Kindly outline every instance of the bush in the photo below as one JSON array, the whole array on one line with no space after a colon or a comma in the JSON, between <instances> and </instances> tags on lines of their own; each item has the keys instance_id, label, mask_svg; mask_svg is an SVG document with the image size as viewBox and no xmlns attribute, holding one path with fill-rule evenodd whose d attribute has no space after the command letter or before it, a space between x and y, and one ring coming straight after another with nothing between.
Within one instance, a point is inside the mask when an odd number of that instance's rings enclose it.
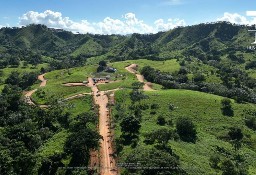
<instances>
[{"instance_id":1,"label":"bush","mask_svg":"<svg viewBox=\"0 0 256 175\"><path fill-rule=\"evenodd\" d=\"M161 116L158 116L157 120L157 124L163 126L167 123L166 122L165 117Z\"/></svg>"},{"instance_id":2,"label":"bush","mask_svg":"<svg viewBox=\"0 0 256 175\"><path fill-rule=\"evenodd\" d=\"M256 117L254 116L247 116L245 119L245 125L249 128L253 130L256 130Z\"/></svg>"},{"instance_id":3,"label":"bush","mask_svg":"<svg viewBox=\"0 0 256 175\"><path fill-rule=\"evenodd\" d=\"M225 98L221 100L222 108L221 106L222 113L223 115L228 116L233 116L234 114L231 104L231 100L227 98Z\"/></svg>"},{"instance_id":4,"label":"bush","mask_svg":"<svg viewBox=\"0 0 256 175\"><path fill-rule=\"evenodd\" d=\"M178 118L176 122L176 126L177 132L181 140L185 141L186 142L190 142L195 143L197 137L196 134L197 134L195 126L190 118L186 117L182 117Z\"/></svg>"},{"instance_id":5,"label":"bush","mask_svg":"<svg viewBox=\"0 0 256 175\"><path fill-rule=\"evenodd\" d=\"M220 156L216 154L215 154L211 156L209 162L210 160L210 166L215 169L219 168L220 158Z\"/></svg>"},{"instance_id":6,"label":"bush","mask_svg":"<svg viewBox=\"0 0 256 175\"><path fill-rule=\"evenodd\" d=\"M155 103L151 105L151 109L159 109L159 105Z\"/></svg>"}]
</instances>

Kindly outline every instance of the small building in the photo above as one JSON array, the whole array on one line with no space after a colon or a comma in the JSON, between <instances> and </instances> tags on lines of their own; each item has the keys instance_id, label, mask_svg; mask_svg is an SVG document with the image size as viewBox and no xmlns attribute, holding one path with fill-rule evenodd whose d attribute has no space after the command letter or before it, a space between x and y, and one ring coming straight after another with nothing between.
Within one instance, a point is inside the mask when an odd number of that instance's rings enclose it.
<instances>
[{"instance_id":1,"label":"small building","mask_svg":"<svg viewBox=\"0 0 256 175\"><path fill-rule=\"evenodd\" d=\"M93 78L93 82L95 83L103 81L103 82L107 81L107 78L103 77L99 78Z\"/></svg>"},{"instance_id":2,"label":"small building","mask_svg":"<svg viewBox=\"0 0 256 175\"><path fill-rule=\"evenodd\" d=\"M110 73L114 73L118 70L112 67L106 67L105 71Z\"/></svg>"}]
</instances>

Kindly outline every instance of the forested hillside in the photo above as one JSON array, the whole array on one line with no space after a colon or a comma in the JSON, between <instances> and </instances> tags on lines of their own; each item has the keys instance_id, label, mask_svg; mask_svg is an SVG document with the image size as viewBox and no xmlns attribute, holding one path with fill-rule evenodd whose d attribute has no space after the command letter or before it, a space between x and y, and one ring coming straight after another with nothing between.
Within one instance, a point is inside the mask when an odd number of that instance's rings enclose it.
<instances>
[{"instance_id":1,"label":"forested hillside","mask_svg":"<svg viewBox=\"0 0 256 175\"><path fill-rule=\"evenodd\" d=\"M256 133L256 61L255 50L248 48L254 40L254 34L247 31L253 26L234 25L224 22L219 22L177 28L164 32L153 34L111 35L75 34L64 30L48 28L43 25L31 25L20 28L0 28L0 174L14 175L23 174L85 174L102 173L108 165L119 165L119 167L107 167L106 171L116 174L148 174L204 174L243 175L256 173ZM129 164L141 166L145 169L134 169Z\"/></svg>"}]
</instances>

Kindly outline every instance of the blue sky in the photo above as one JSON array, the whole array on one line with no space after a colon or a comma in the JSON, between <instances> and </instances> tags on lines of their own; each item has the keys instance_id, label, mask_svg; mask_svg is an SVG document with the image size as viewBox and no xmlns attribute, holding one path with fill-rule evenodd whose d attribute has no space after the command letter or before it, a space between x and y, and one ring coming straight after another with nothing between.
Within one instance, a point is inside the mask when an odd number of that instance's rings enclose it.
<instances>
[{"instance_id":1,"label":"blue sky","mask_svg":"<svg viewBox=\"0 0 256 175\"><path fill-rule=\"evenodd\" d=\"M0 26L17 26L26 25L30 23L44 23L50 27L61 28L75 32L86 33L86 32L93 33L109 34L114 33L124 33L124 34L132 32L145 33L154 33L161 30L167 30L180 25L191 25L206 22L213 22L219 20L225 20L237 23L250 23L256 18L248 17L246 15L246 11L250 10L251 11L256 10L255 0L7 0L1 0L0 7ZM28 13L31 11L35 13Z\"/></svg>"}]
</instances>

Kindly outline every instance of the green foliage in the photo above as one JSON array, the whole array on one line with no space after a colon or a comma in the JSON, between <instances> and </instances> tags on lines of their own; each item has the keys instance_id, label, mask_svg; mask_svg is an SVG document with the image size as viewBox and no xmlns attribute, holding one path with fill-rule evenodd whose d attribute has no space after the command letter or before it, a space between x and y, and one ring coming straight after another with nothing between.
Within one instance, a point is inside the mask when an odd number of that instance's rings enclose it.
<instances>
[{"instance_id":1,"label":"green foliage","mask_svg":"<svg viewBox=\"0 0 256 175\"><path fill-rule=\"evenodd\" d=\"M148 98L147 95L145 95L142 91L137 89L132 89L134 90L130 93L130 97L133 102L139 102L144 99Z\"/></svg>"},{"instance_id":2,"label":"green foliage","mask_svg":"<svg viewBox=\"0 0 256 175\"><path fill-rule=\"evenodd\" d=\"M138 133L141 126L139 121L135 116L132 115L124 117L120 124L121 128L121 131L124 133L132 134L136 134Z\"/></svg>"},{"instance_id":3,"label":"green foliage","mask_svg":"<svg viewBox=\"0 0 256 175\"><path fill-rule=\"evenodd\" d=\"M99 145L99 140L101 137L98 133L98 132L87 127L89 122L91 122L94 120L95 116L89 113L84 113L77 118L77 120L71 128L71 134L67 139L67 141L65 145L65 151L72 156L71 160L69 164L69 166L73 166L75 167L88 165L89 158L89 154L91 149L97 149Z\"/></svg>"},{"instance_id":4,"label":"green foliage","mask_svg":"<svg viewBox=\"0 0 256 175\"><path fill-rule=\"evenodd\" d=\"M200 73L196 74L195 74L193 78L195 82L201 82L205 81L205 76L202 74L198 74Z\"/></svg>"},{"instance_id":5,"label":"green foliage","mask_svg":"<svg viewBox=\"0 0 256 175\"><path fill-rule=\"evenodd\" d=\"M219 167L220 162L221 160L219 155L217 154L213 154L215 155L211 155L209 160L210 164L211 167L215 169L218 169Z\"/></svg>"},{"instance_id":6,"label":"green foliage","mask_svg":"<svg viewBox=\"0 0 256 175\"><path fill-rule=\"evenodd\" d=\"M165 117L161 116L158 116L157 120L157 124L162 126L166 124L166 122Z\"/></svg>"},{"instance_id":7,"label":"green foliage","mask_svg":"<svg viewBox=\"0 0 256 175\"><path fill-rule=\"evenodd\" d=\"M123 166L127 168L124 174L134 174L132 173L140 174L149 175L156 174L154 175L180 174L185 174L185 172L180 169L179 166L179 162L176 157L166 152L159 150L155 148L147 149L140 148L136 148L128 155L125 162ZM136 167L141 167L141 169L136 170ZM126 162L130 164L130 169L128 164L125 164Z\"/></svg>"},{"instance_id":8,"label":"green foliage","mask_svg":"<svg viewBox=\"0 0 256 175\"><path fill-rule=\"evenodd\" d=\"M130 36L123 36L113 35L105 36L88 34L84 35L75 35L70 32L60 30L50 29L42 25L32 25L21 28L6 28L0 29L0 38L9 38L0 40L0 49L1 85L5 82L20 87L0 85L3 92L0 97L0 154L1 174L20 174L55 173L58 166L75 165L87 166L89 148L96 148L99 138L95 131L96 126L89 116L83 117L82 113L91 110L91 97L85 100L76 99L64 104L68 107L64 109L54 105L46 110L28 107L21 102L21 88L25 89L33 84L36 78L36 74L19 73L21 72L49 71L57 69L66 69L49 72L46 76L48 82L47 86L38 90L33 97L39 103L57 103L57 99L70 96L79 93L90 92L90 88L82 87L63 87L63 83L84 81L91 73L96 71L98 62L104 60L108 61L119 60L133 60L108 64L119 71L112 74L117 81L111 84L98 85L100 90L106 90L118 88L133 88L133 91L126 90L116 93L118 111L114 110L115 133L117 137L117 151L120 155L120 161L136 162L147 159L143 166L170 166L174 169L164 171L156 170L124 170L128 174L179 174L184 173L179 167L183 168L190 174L215 174L220 172L211 168L220 169L226 174L246 174L248 166L251 174L255 174L255 133L247 127L255 130L255 114L245 114L245 121L242 116L247 109L256 108L252 103L240 104L221 101L222 97L198 92L178 90L146 92L145 94L140 91L141 86L134 75L127 72L124 68L129 64L134 63L139 65L139 69L148 81L159 83L167 88L187 89L216 94L225 97L232 98L237 102L250 102L255 103L255 66L253 52L244 50L251 38L245 26L238 26L223 22L208 24L203 24L186 27L179 27L169 31L150 35L134 34ZM174 128L170 121L177 121L176 127L181 139L194 142L194 144L177 141L177 134L173 133ZM208 158L215 153L212 148L219 144L218 156ZM83 65L88 59L87 63L96 65L77 68L70 68ZM38 63L50 63L50 68L42 69L46 64L38 66ZM180 119L179 116L189 116L193 121L185 119ZM221 139L224 133L228 133L229 139ZM160 90L162 86L153 84L153 88ZM189 126L189 132L183 132L185 126ZM236 117L223 117L223 114L233 116L234 112ZM235 147L234 151L227 140L231 142ZM149 141L152 145L144 143L145 139ZM180 156L180 161L172 152ZM228 159L223 161L223 155ZM66 114L68 110L73 114ZM73 171L78 174L83 172ZM10 73L14 70L18 73ZM149 98L144 98L146 94ZM239 155L237 151L239 145Z\"/></svg>"},{"instance_id":9,"label":"green foliage","mask_svg":"<svg viewBox=\"0 0 256 175\"><path fill-rule=\"evenodd\" d=\"M166 146L169 140L173 138L174 132L169 130L165 128L162 128L157 130L150 133L149 133L145 135L145 141L143 142L152 144L156 141L159 144L163 146Z\"/></svg>"},{"instance_id":10,"label":"green foliage","mask_svg":"<svg viewBox=\"0 0 256 175\"><path fill-rule=\"evenodd\" d=\"M234 164L231 160L228 159L223 162L222 163L221 168L223 172L222 175L238 175L239 173L236 168Z\"/></svg>"},{"instance_id":11,"label":"green foliage","mask_svg":"<svg viewBox=\"0 0 256 175\"><path fill-rule=\"evenodd\" d=\"M245 120L245 122L246 126L254 130L256 130L256 117L254 116L247 116Z\"/></svg>"},{"instance_id":12,"label":"green foliage","mask_svg":"<svg viewBox=\"0 0 256 175\"><path fill-rule=\"evenodd\" d=\"M176 122L176 126L177 132L180 137L181 140L188 142L193 142L193 143L195 142L197 137L196 134L197 134L195 126L190 118L186 117L181 117L179 118L178 118Z\"/></svg>"},{"instance_id":13,"label":"green foliage","mask_svg":"<svg viewBox=\"0 0 256 175\"><path fill-rule=\"evenodd\" d=\"M231 100L227 98L225 98L221 100L222 107L221 108L223 115L229 116L233 116L234 114L231 104Z\"/></svg>"}]
</instances>

